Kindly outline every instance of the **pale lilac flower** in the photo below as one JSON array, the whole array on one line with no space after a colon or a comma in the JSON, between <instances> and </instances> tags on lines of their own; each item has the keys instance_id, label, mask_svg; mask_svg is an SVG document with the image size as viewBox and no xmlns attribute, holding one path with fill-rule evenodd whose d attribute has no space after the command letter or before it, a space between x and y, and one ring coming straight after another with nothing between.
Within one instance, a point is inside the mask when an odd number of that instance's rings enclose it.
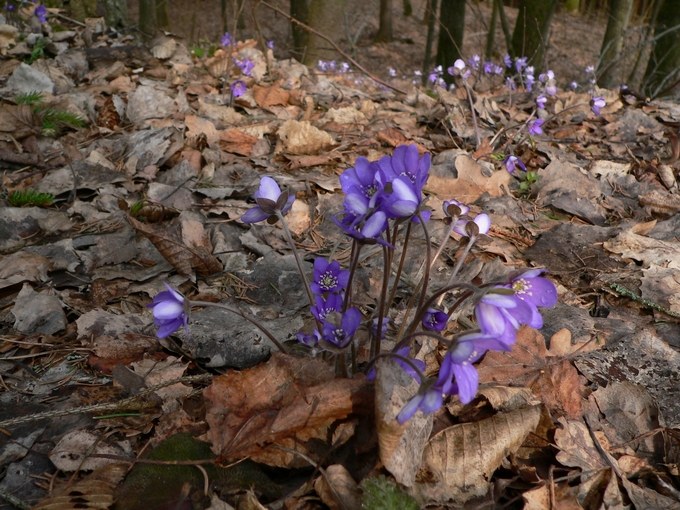
<instances>
[{"instance_id":1,"label":"pale lilac flower","mask_svg":"<svg viewBox=\"0 0 680 510\"><path fill-rule=\"evenodd\" d=\"M514 155L508 155L504 160L504 164L506 169L509 173L514 174L518 167L521 171L526 171L526 167L524 163L521 159Z\"/></svg>"},{"instance_id":2,"label":"pale lilac flower","mask_svg":"<svg viewBox=\"0 0 680 510\"><path fill-rule=\"evenodd\" d=\"M572 81L569 86L570 86L571 89L575 91L579 86L579 85L576 81Z\"/></svg>"},{"instance_id":3,"label":"pale lilac flower","mask_svg":"<svg viewBox=\"0 0 680 510\"><path fill-rule=\"evenodd\" d=\"M452 200L447 200L442 203L443 213L448 217L459 217L465 215L469 212L469 207L466 205L454 199L450 199Z\"/></svg>"},{"instance_id":4,"label":"pale lilac flower","mask_svg":"<svg viewBox=\"0 0 680 510\"><path fill-rule=\"evenodd\" d=\"M156 295L152 301L147 307L152 308L155 324L157 328L157 337L164 338L170 335L183 326L188 333L188 322L189 320L187 303L183 295L166 283L165 285L167 290L163 291Z\"/></svg>"},{"instance_id":5,"label":"pale lilac flower","mask_svg":"<svg viewBox=\"0 0 680 510\"><path fill-rule=\"evenodd\" d=\"M487 234L491 225L490 217L485 213L480 213L472 220L461 219L456 222L453 227L453 231L462 236L469 237L476 237L479 235Z\"/></svg>"},{"instance_id":6,"label":"pale lilac flower","mask_svg":"<svg viewBox=\"0 0 680 510\"><path fill-rule=\"evenodd\" d=\"M256 223L266 220L271 223L275 222L278 217L278 213L285 215L290 209L295 199L295 195L291 194L287 191L282 191L274 179L268 176L264 176L260 181L259 187L254 196L257 205L244 213L240 220L246 223Z\"/></svg>"},{"instance_id":7,"label":"pale lilac flower","mask_svg":"<svg viewBox=\"0 0 680 510\"><path fill-rule=\"evenodd\" d=\"M234 58L234 63L241 71L245 76L251 76L253 70L255 65L253 61L249 59L240 59Z\"/></svg>"},{"instance_id":8,"label":"pale lilac flower","mask_svg":"<svg viewBox=\"0 0 680 510\"><path fill-rule=\"evenodd\" d=\"M233 40L231 35L229 32L225 32L222 36L220 40L220 42L221 46L225 47L230 46L233 44Z\"/></svg>"},{"instance_id":9,"label":"pale lilac flower","mask_svg":"<svg viewBox=\"0 0 680 510\"><path fill-rule=\"evenodd\" d=\"M273 50L275 47L275 41L272 39L270 39L266 41L266 47L269 49Z\"/></svg>"},{"instance_id":10,"label":"pale lilac flower","mask_svg":"<svg viewBox=\"0 0 680 510\"><path fill-rule=\"evenodd\" d=\"M543 135L543 131L542 127L545 121L540 118L536 119L528 123L528 131L531 136Z\"/></svg>"},{"instance_id":11,"label":"pale lilac flower","mask_svg":"<svg viewBox=\"0 0 680 510\"><path fill-rule=\"evenodd\" d=\"M388 70L388 75L393 78L397 76L397 71L393 67L389 67Z\"/></svg>"},{"instance_id":12,"label":"pale lilac flower","mask_svg":"<svg viewBox=\"0 0 680 510\"><path fill-rule=\"evenodd\" d=\"M596 97L592 97L590 102L591 104L591 109L594 114L598 116L600 115L601 109L605 107L606 106L606 102L603 96L596 96Z\"/></svg>"},{"instance_id":13,"label":"pale lilac flower","mask_svg":"<svg viewBox=\"0 0 680 510\"><path fill-rule=\"evenodd\" d=\"M513 64L512 59L512 58L509 54L505 54L503 58L503 61L504 63L507 68L511 68Z\"/></svg>"},{"instance_id":14,"label":"pale lilac flower","mask_svg":"<svg viewBox=\"0 0 680 510\"><path fill-rule=\"evenodd\" d=\"M247 87L245 83L241 80L236 80L230 85L231 92L234 98L237 98L243 95L247 91Z\"/></svg>"},{"instance_id":15,"label":"pale lilac flower","mask_svg":"<svg viewBox=\"0 0 680 510\"><path fill-rule=\"evenodd\" d=\"M547 101L547 97L543 95L539 95L536 99L536 104L538 109L545 109L545 108Z\"/></svg>"}]
</instances>

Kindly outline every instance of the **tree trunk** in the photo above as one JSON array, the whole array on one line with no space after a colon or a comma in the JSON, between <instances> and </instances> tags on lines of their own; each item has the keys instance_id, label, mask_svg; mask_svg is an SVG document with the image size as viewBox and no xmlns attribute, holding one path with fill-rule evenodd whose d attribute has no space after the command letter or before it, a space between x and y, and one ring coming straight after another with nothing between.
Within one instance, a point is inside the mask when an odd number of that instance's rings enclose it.
<instances>
[{"instance_id":1,"label":"tree trunk","mask_svg":"<svg viewBox=\"0 0 680 510\"><path fill-rule=\"evenodd\" d=\"M518 16L513 34L512 45L512 54L517 57L524 56L528 58L528 62L535 67L536 72L542 70L544 63L544 57L548 39L550 25L558 0L521 0Z\"/></svg>"},{"instance_id":2,"label":"tree trunk","mask_svg":"<svg viewBox=\"0 0 680 510\"><path fill-rule=\"evenodd\" d=\"M343 33L343 24L345 13L346 0L313 0L308 6L308 25L318 32L331 38L334 42L338 42L341 38ZM320 60L331 60L335 59L337 55L335 51L329 43L314 33L311 32L307 34L307 43L303 61L307 65L314 65Z\"/></svg>"},{"instance_id":3,"label":"tree trunk","mask_svg":"<svg viewBox=\"0 0 680 510\"><path fill-rule=\"evenodd\" d=\"M293 39L293 45L292 52L301 62L304 57L307 45L308 33L304 28L293 22L291 24ZM290 0L290 16L304 23L308 23L308 0Z\"/></svg>"},{"instance_id":4,"label":"tree trunk","mask_svg":"<svg viewBox=\"0 0 680 510\"><path fill-rule=\"evenodd\" d=\"M437 49L436 63L446 69L452 65L456 59L461 58L465 23L465 12L466 0L442 0L440 8L440 26ZM444 78L449 84L454 78L445 72Z\"/></svg>"},{"instance_id":5,"label":"tree trunk","mask_svg":"<svg viewBox=\"0 0 680 510\"><path fill-rule=\"evenodd\" d=\"M644 90L646 94L652 97L677 93L680 86L680 11L676 0L659 0L662 1L655 28L655 42L645 74L644 85Z\"/></svg>"},{"instance_id":6,"label":"tree trunk","mask_svg":"<svg viewBox=\"0 0 680 510\"><path fill-rule=\"evenodd\" d=\"M431 69L432 51L432 47L434 39L435 24L438 5L438 0L426 0L426 5L425 14L428 16L426 20L427 27L426 38L425 51L422 69L422 84L426 85L427 81L427 77Z\"/></svg>"},{"instance_id":7,"label":"tree trunk","mask_svg":"<svg viewBox=\"0 0 680 510\"><path fill-rule=\"evenodd\" d=\"M402 9L403 7L403 15L404 17L408 17L412 15L413 9L412 5L410 0L403 0Z\"/></svg>"},{"instance_id":8,"label":"tree trunk","mask_svg":"<svg viewBox=\"0 0 680 510\"><path fill-rule=\"evenodd\" d=\"M376 41L381 42L388 42L393 40L392 15L392 0L380 0L379 19L379 28L376 37Z\"/></svg>"},{"instance_id":9,"label":"tree trunk","mask_svg":"<svg viewBox=\"0 0 680 510\"><path fill-rule=\"evenodd\" d=\"M597 72L599 85L606 88L611 88L621 83L621 76L617 72L620 67L618 63L623 45L625 33L629 23L632 11L634 0L611 0L609 12L608 22L605 35L603 40Z\"/></svg>"},{"instance_id":10,"label":"tree trunk","mask_svg":"<svg viewBox=\"0 0 680 510\"><path fill-rule=\"evenodd\" d=\"M150 38L155 37L158 26L156 17L157 13L156 4L156 0L140 0L139 7L139 27L140 31L145 38Z\"/></svg>"}]
</instances>

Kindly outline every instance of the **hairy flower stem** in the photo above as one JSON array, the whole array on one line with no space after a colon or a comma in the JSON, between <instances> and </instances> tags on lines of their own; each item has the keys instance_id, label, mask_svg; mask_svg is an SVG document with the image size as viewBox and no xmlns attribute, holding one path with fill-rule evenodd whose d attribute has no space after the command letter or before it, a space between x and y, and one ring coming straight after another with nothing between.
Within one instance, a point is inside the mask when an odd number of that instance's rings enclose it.
<instances>
[{"instance_id":1,"label":"hairy flower stem","mask_svg":"<svg viewBox=\"0 0 680 510\"><path fill-rule=\"evenodd\" d=\"M393 358L402 362L408 365L417 374L419 378L421 383L426 379L425 375L415 363L409 358L401 355L395 352L381 352L371 359L365 369L365 373L369 373L379 359L386 358Z\"/></svg>"},{"instance_id":2,"label":"hairy flower stem","mask_svg":"<svg viewBox=\"0 0 680 510\"><path fill-rule=\"evenodd\" d=\"M303 270L302 261L284 217L280 210L276 211L278 218L281 222L286 240L291 248L295 258L299 273L302 279L309 302L311 307L315 305L315 300L311 291L310 286L305 271Z\"/></svg>"},{"instance_id":3,"label":"hairy flower stem","mask_svg":"<svg viewBox=\"0 0 680 510\"><path fill-rule=\"evenodd\" d=\"M426 264L424 274L422 280L422 284L420 298L418 306L422 308L425 301L426 296L429 284L430 266L429 264ZM431 260L431 244L429 234L424 220L419 211L417 215L423 230L426 243L426 255L425 260ZM420 320L420 316L416 316L413 320Z\"/></svg>"},{"instance_id":4,"label":"hairy flower stem","mask_svg":"<svg viewBox=\"0 0 680 510\"><path fill-rule=\"evenodd\" d=\"M447 284L447 286L453 284L453 282L470 252L471 249L477 238L476 236L472 236L464 248L463 252L460 257L457 261ZM437 302L438 307L444 299L444 294L441 294Z\"/></svg>"},{"instance_id":5,"label":"hairy flower stem","mask_svg":"<svg viewBox=\"0 0 680 510\"><path fill-rule=\"evenodd\" d=\"M411 224L409 221L406 231L398 267L397 268L393 285L391 289L389 297L386 302L388 309L390 304L394 301L405 262L406 255L409 243L411 230ZM390 249L390 257L388 269L385 278L389 278L389 275L394 251ZM393 246L396 246L396 242L397 232L396 234L396 227L392 242Z\"/></svg>"},{"instance_id":6,"label":"hairy flower stem","mask_svg":"<svg viewBox=\"0 0 680 510\"><path fill-rule=\"evenodd\" d=\"M475 133L476 137L476 145L478 149L481 142L481 137L477 120L471 88L465 79L464 81L464 85L468 98L470 105L472 120Z\"/></svg>"},{"instance_id":7,"label":"hairy flower stem","mask_svg":"<svg viewBox=\"0 0 680 510\"><path fill-rule=\"evenodd\" d=\"M265 327L253 317L239 310L220 303L216 303L201 301L189 301L189 306L215 307L220 308L235 314L241 317L255 326L283 353L287 353L288 351L284 345L280 343L278 339Z\"/></svg>"},{"instance_id":8,"label":"hairy flower stem","mask_svg":"<svg viewBox=\"0 0 680 510\"><path fill-rule=\"evenodd\" d=\"M383 247L383 274L380 298L378 304L378 320L375 334L372 341L370 351L370 358L375 357L380 350L382 335L382 329L384 318L386 313L386 309L389 305L386 300L388 288L391 265L390 249L387 247ZM394 286L396 288L396 282Z\"/></svg>"}]
</instances>

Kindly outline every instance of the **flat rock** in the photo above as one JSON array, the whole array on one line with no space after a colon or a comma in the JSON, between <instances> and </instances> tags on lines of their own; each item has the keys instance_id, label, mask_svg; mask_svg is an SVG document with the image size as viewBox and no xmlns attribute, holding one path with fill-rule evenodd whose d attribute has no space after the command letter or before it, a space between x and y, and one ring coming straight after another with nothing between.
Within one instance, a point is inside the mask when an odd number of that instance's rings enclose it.
<instances>
[{"instance_id":1,"label":"flat rock","mask_svg":"<svg viewBox=\"0 0 680 510\"><path fill-rule=\"evenodd\" d=\"M13 95L25 94L35 92L53 94L55 90L55 83L43 72L33 68L25 63L21 63L14 71L7 81L6 85L6 89Z\"/></svg>"},{"instance_id":2,"label":"flat rock","mask_svg":"<svg viewBox=\"0 0 680 510\"><path fill-rule=\"evenodd\" d=\"M67 324L67 320L58 296L35 292L29 284L24 284L21 291L18 295L14 306L11 311L15 318L14 328L18 331L25 334L54 334L64 329Z\"/></svg>"}]
</instances>

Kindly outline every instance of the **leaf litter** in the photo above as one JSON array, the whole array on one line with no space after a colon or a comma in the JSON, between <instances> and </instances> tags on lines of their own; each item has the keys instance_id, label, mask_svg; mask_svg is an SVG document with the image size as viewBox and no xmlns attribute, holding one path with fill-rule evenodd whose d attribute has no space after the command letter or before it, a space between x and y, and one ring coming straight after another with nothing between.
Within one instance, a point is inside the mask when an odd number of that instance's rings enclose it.
<instances>
[{"instance_id":1,"label":"leaf litter","mask_svg":"<svg viewBox=\"0 0 680 510\"><path fill-rule=\"evenodd\" d=\"M624 104L608 91L606 112L600 119L558 117L549 142L542 138L521 155L541 176L530 196L520 196L510 175L491 158L494 133L527 116L520 103L510 105L486 90L477 93L474 109L485 124L477 146L464 93L399 96L365 80L357 84L346 76L320 73L260 51L254 41L240 41L234 51L256 62L247 93L227 104L221 79L231 57L222 49L212 58L192 59L182 42L166 35L148 51L114 53L107 45L74 54L83 64L73 68L65 58L29 66L12 58L10 87L31 75L50 93L45 102L88 118L89 127L45 137L37 112L6 97L0 103L2 186L7 193L31 189L56 197L49 207L3 207L0 213L1 384L2 394L0 458L4 469L0 489L41 508L148 508L154 493L167 505L191 501L191 508L256 507L282 499L289 508L306 508L309 501L332 508L360 508L363 483L386 475L423 505L506 504L520 496L529 508L589 506L678 508L680 396L677 157L663 121L678 122L678 106L660 101L640 107ZM337 175L360 155L373 159L408 141L433 154L432 174L427 191L438 222L437 204L453 197L491 213L494 227L465 270L475 274L496 274L527 263L548 268L560 288L561 305L548 312L542 332L524 328L510 354L488 353L479 365L481 384L478 398L466 407L453 402L435 416L417 415L403 426L393 419L414 392L387 363L379 362L377 381L336 378L326 361L279 354L240 320L219 332L227 317L210 308L196 314L198 336L156 340L146 305L166 280L197 299L223 302L253 316L289 341L303 324L304 299L280 227L246 228L238 221L261 175L270 175L297 194L290 221L297 245L310 254L349 253L333 229L332 215L340 208ZM363 259L367 305L375 294L375 259ZM587 101L587 95L563 91L556 109Z\"/></svg>"}]
</instances>

